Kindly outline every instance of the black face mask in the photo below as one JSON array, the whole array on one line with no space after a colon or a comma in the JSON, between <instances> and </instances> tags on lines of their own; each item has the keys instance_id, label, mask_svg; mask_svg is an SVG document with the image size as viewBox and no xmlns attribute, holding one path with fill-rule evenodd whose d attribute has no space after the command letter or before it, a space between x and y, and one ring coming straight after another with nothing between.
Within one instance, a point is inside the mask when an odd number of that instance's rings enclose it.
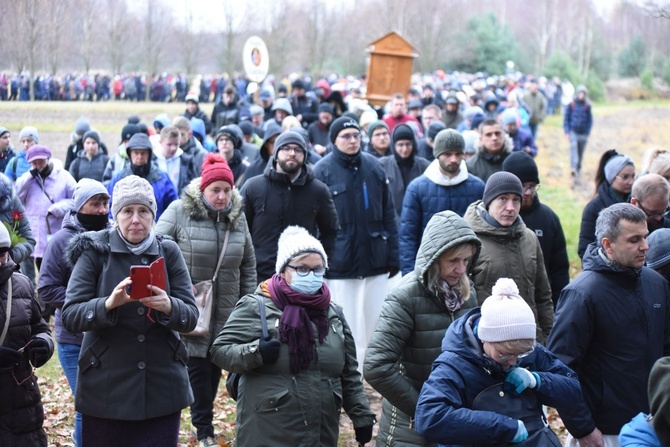
<instances>
[{"instance_id":1,"label":"black face mask","mask_svg":"<svg viewBox=\"0 0 670 447\"><path fill-rule=\"evenodd\" d=\"M91 231L97 231L105 229L109 221L109 218L107 214L84 214L77 211L77 218L79 222L86 230Z\"/></svg>"},{"instance_id":2,"label":"black face mask","mask_svg":"<svg viewBox=\"0 0 670 447\"><path fill-rule=\"evenodd\" d=\"M141 166L134 165L132 164L130 165L132 173L140 177L145 178L147 177L150 171L151 167L150 162L147 163Z\"/></svg>"}]
</instances>

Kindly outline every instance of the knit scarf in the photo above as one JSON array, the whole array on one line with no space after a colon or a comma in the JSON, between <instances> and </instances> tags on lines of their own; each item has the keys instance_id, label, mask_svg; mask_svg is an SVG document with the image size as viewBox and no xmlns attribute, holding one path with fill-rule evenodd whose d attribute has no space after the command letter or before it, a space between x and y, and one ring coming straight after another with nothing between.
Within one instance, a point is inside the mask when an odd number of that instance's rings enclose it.
<instances>
[{"instance_id":1,"label":"knit scarf","mask_svg":"<svg viewBox=\"0 0 670 447\"><path fill-rule=\"evenodd\" d=\"M290 369L293 374L308 367L312 361L318 360L312 325L314 323L318 332L319 343L322 344L328 332L328 321L327 310L330 304L330 293L325 283L316 294L310 295L294 291L279 275L275 274L268 281L268 290L272 299L279 309L283 311L279 321L279 341L288 345L289 349Z\"/></svg>"},{"instance_id":2,"label":"knit scarf","mask_svg":"<svg viewBox=\"0 0 670 447\"><path fill-rule=\"evenodd\" d=\"M147 237L137 244L134 244L128 241L123 235L120 229L117 226L117 231L122 240L126 245L128 249L131 253L135 255L139 255L143 254L147 250L148 250L155 239L155 232L153 228L150 231Z\"/></svg>"}]
</instances>

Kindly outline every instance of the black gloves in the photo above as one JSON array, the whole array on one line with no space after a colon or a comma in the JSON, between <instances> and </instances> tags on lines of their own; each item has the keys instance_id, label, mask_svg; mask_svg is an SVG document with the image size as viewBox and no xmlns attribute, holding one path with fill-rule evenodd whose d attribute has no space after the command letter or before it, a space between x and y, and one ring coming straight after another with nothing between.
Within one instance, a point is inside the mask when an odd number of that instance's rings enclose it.
<instances>
[{"instance_id":1,"label":"black gloves","mask_svg":"<svg viewBox=\"0 0 670 447\"><path fill-rule=\"evenodd\" d=\"M21 354L16 350L9 348L0 346L0 368L7 368L12 366L18 363Z\"/></svg>"},{"instance_id":2,"label":"black gloves","mask_svg":"<svg viewBox=\"0 0 670 447\"><path fill-rule=\"evenodd\" d=\"M30 342L26 348L28 358L34 367L39 367L45 364L50 358L52 354L51 348L48 342L42 338L36 337L32 338Z\"/></svg>"},{"instance_id":3,"label":"black gloves","mask_svg":"<svg viewBox=\"0 0 670 447\"><path fill-rule=\"evenodd\" d=\"M389 266L388 268L389 272L388 277L391 278L398 274L400 270L397 266Z\"/></svg>"},{"instance_id":4,"label":"black gloves","mask_svg":"<svg viewBox=\"0 0 670 447\"><path fill-rule=\"evenodd\" d=\"M266 339L261 338L259 342L259 350L262 358L263 364L272 364L276 362L278 358L281 344L279 340L269 337Z\"/></svg>"},{"instance_id":5,"label":"black gloves","mask_svg":"<svg viewBox=\"0 0 670 447\"><path fill-rule=\"evenodd\" d=\"M363 445L371 441L372 437L373 430L373 426L373 425L355 428L355 438L358 443Z\"/></svg>"}]
</instances>

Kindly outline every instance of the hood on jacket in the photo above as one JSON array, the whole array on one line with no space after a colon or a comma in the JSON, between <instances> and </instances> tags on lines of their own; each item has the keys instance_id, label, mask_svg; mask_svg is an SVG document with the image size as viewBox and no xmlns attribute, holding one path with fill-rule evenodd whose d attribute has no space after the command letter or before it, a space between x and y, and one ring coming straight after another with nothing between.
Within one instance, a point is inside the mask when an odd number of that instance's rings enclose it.
<instances>
[{"instance_id":1,"label":"hood on jacket","mask_svg":"<svg viewBox=\"0 0 670 447\"><path fill-rule=\"evenodd\" d=\"M433 264L435 264L443 253L452 248L463 243L472 243L476 245L476 250L470 265L471 266L475 264L481 248L481 243L479 239L463 218L451 211L442 211L432 216L423 233L420 246L417 253L415 267L415 271L424 285L427 283L427 274Z\"/></svg>"},{"instance_id":2,"label":"hood on jacket","mask_svg":"<svg viewBox=\"0 0 670 447\"><path fill-rule=\"evenodd\" d=\"M495 104L497 108L500 103L499 99L498 98L494 92L490 91L485 95L484 100L484 110L488 112L488 106L493 103Z\"/></svg>"},{"instance_id":3,"label":"hood on jacket","mask_svg":"<svg viewBox=\"0 0 670 447\"><path fill-rule=\"evenodd\" d=\"M219 218L227 222L231 228L236 228L242 211L242 198L237 188L233 188L230 201L231 199L232 208L227 212L221 212L216 213L208 208L203 199L203 195L200 189L201 176L192 180L184 189L182 195L183 206L188 215L191 219L200 221L217 218L216 214L220 214Z\"/></svg>"},{"instance_id":4,"label":"hood on jacket","mask_svg":"<svg viewBox=\"0 0 670 447\"><path fill-rule=\"evenodd\" d=\"M466 212L464 218L477 235L484 235L500 239L518 239L523 235L527 227L521 218L518 219L518 223L512 226L497 228L485 221L481 214L485 210L486 212L482 199L470 204Z\"/></svg>"},{"instance_id":5,"label":"hood on jacket","mask_svg":"<svg viewBox=\"0 0 670 447\"><path fill-rule=\"evenodd\" d=\"M583 271L592 271L604 273L616 273L616 274L629 279L638 279L641 269L627 268L620 267L614 262L600 255L600 245L596 242L589 244L582 259Z\"/></svg>"},{"instance_id":6,"label":"hood on jacket","mask_svg":"<svg viewBox=\"0 0 670 447\"><path fill-rule=\"evenodd\" d=\"M449 326L442 342L441 350L450 352L454 355L488 371L504 374L501 366L496 362L483 355L484 353L482 345L475 334L473 329L476 322L481 317L481 308L477 307L472 309L467 313L456 320Z\"/></svg>"},{"instance_id":7,"label":"hood on jacket","mask_svg":"<svg viewBox=\"0 0 670 447\"><path fill-rule=\"evenodd\" d=\"M264 138L262 144L260 148L260 155L263 160L269 160L270 156L267 145L268 140L274 136L281 134L282 130L280 126L273 121L271 121L268 125L266 129L264 134Z\"/></svg>"},{"instance_id":8,"label":"hood on jacket","mask_svg":"<svg viewBox=\"0 0 670 447\"><path fill-rule=\"evenodd\" d=\"M88 231L74 235L68 244L64 253L63 257L68 267L73 269L77 261L83 253L92 250L101 256L106 256L110 251L109 236L110 232L116 232L115 228L111 228L101 231ZM156 234L156 238L159 243L165 240L173 240L169 236L161 234Z\"/></svg>"},{"instance_id":9,"label":"hood on jacket","mask_svg":"<svg viewBox=\"0 0 670 447\"><path fill-rule=\"evenodd\" d=\"M14 189L14 185L10 179L2 173L0 173L0 212L4 212L10 210L14 205L14 201L16 194Z\"/></svg>"}]
</instances>

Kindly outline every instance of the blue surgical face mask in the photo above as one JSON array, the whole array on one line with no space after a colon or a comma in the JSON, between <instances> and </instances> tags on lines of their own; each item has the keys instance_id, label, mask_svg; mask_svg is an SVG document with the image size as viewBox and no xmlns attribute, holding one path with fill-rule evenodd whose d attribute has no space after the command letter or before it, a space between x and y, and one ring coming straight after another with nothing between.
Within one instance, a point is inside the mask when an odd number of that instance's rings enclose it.
<instances>
[{"instance_id":1,"label":"blue surgical face mask","mask_svg":"<svg viewBox=\"0 0 670 447\"><path fill-rule=\"evenodd\" d=\"M296 272L292 272L292 278L290 286L294 291L301 293L312 295L316 293L323 285L323 276L317 276L311 271L305 276L299 276Z\"/></svg>"}]
</instances>

